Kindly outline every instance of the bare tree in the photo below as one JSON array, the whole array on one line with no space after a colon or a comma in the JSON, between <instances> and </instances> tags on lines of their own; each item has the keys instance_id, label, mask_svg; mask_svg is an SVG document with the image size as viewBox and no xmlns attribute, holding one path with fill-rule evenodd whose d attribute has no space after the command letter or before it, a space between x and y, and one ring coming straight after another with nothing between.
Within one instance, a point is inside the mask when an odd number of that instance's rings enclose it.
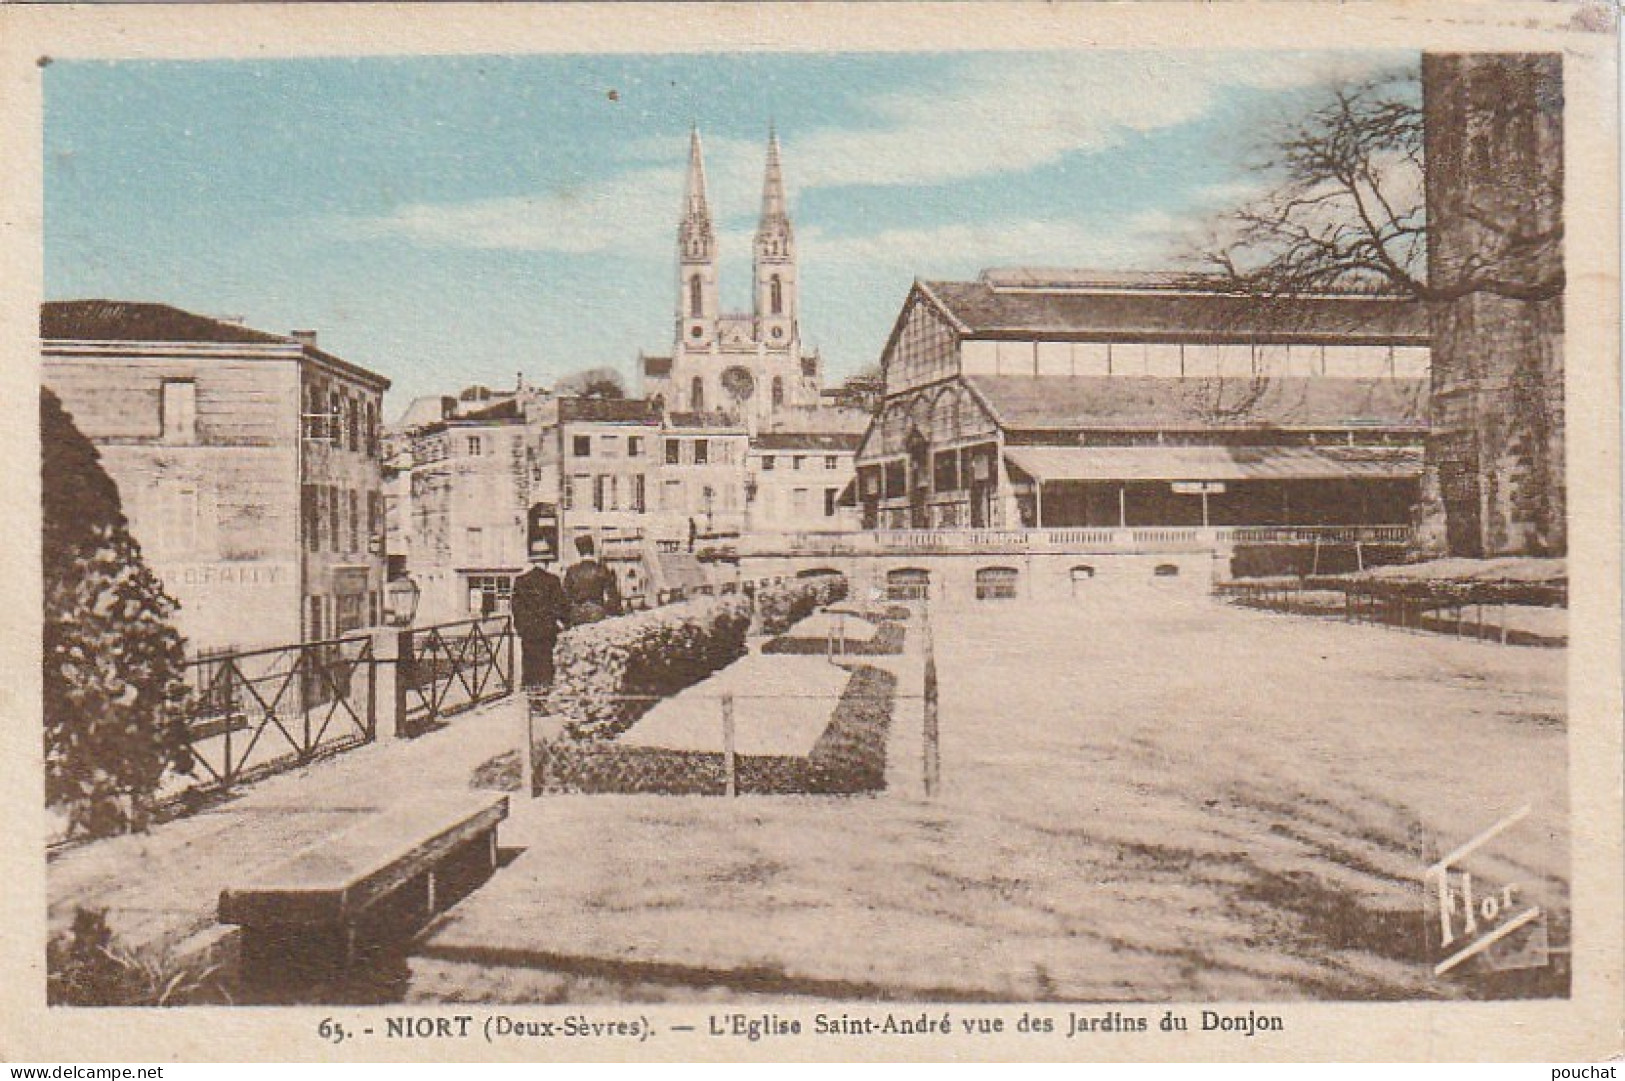
<instances>
[{"instance_id":1,"label":"bare tree","mask_svg":"<svg viewBox=\"0 0 1625 1081\"><path fill-rule=\"evenodd\" d=\"M1420 80L1412 70L1327 88L1320 103L1304 115L1269 133L1251 166L1270 180L1266 193L1217 219L1198 256L1199 278L1207 287L1264 298L1288 298L1332 292L1361 291L1409 296L1424 301L1451 301L1479 291L1517 299L1537 300L1560 296L1564 287L1561 259L1552 258L1562 245L1561 190L1531 190L1522 177L1478 186L1473 201L1458 210L1484 227L1477 251L1429 279L1425 182L1429 169L1459 169L1469 164L1459 161L1425 162Z\"/></svg>"}]
</instances>

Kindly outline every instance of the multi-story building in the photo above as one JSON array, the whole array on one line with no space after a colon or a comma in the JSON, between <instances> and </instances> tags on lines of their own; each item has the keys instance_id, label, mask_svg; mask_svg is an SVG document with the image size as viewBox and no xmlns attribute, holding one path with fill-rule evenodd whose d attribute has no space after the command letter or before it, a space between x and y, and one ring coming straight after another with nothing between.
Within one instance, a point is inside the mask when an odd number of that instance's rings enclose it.
<instances>
[{"instance_id":1,"label":"multi-story building","mask_svg":"<svg viewBox=\"0 0 1625 1081\"><path fill-rule=\"evenodd\" d=\"M746 466L750 437L744 426L722 414L673 412L666 415L661 435L659 487L650 521L650 535L658 541L684 544L701 535L738 534L745 524L746 492Z\"/></svg>"},{"instance_id":2,"label":"multi-story building","mask_svg":"<svg viewBox=\"0 0 1625 1081\"><path fill-rule=\"evenodd\" d=\"M785 411L818 406L822 381L819 355L802 345L796 243L788 211L777 137L770 134L760 219L754 240L752 312L724 312L720 305L717 240L708 202L701 144L697 130L692 134L684 212L678 227L678 289L675 338L670 355L640 357L642 393L666 411L689 414L720 414L752 431L768 428Z\"/></svg>"},{"instance_id":3,"label":"multi-story building","mask_svg":"<svg viewBox=\"0 0 1625 1081\"><path fill-rule=\"evenodd\" d=\"M1392 297L1345 295L1273 301L1203 291L1174 275L1106 275L1072 271L991 270L972 282L915 282L882 355L886 396L856 456L864 528L901 529L1057 526L1408 524L1417 499L1427 415L1429 335L1421 305Z\"/></svg>"},{"instance_id":4,"label":"multi-story building","mask_svg":"<svg viewBox=\"0 0 1625 1081\"><path fill-rule=\"evenodd\" d=\"M862 433L852 432L774 432L760 434L750 443L746 485L748 504L746 531L750 533L847 530L858 527L852 488L855 474L855 455Z\"/></svg>"},{"instance_id":5,"label":"multi-story building","mask_svg":"<svg viewBox=\"0 0 1625 1081\"><path fill-rule=\"evenodd\" d=\"M525 569L525 523L532 485L531 457L522 402L512 397L487 408L473 410L415 428L410 434L410 480L406 495L405 567L420 590L417 623L437 623L506 611L514 577Z\"/></svg>"},{"instance_id":6,"label":"multi-story building","mask_svg":"<svg viewBox=\"0 0 1625 1081\"><path fill-rule=\"evenodd\" d=\"M563 560L572 563L576 559L575 537L591 535L601 546L612 538L641 538L645 532L655 474L660 464L660 418L658 410L645 400L562 397L541 403L531 418L533 501L552 504L557 512Z\"/></svg>"},{"instance_id":7,"label":"multi-story building","mask_svg":"<svg viewBox=\"0 0 1625 1081\"><path fill-rule=\"evenodd\" d=\"M379 419L387 379L318 348L313 331L280 336L159 304L101 300L47 302L41 312L42 378L98 448L146 560L180 605L176 624L194 652L324 640L380 621L384 568Z\"/></svg>"}]
</instances>

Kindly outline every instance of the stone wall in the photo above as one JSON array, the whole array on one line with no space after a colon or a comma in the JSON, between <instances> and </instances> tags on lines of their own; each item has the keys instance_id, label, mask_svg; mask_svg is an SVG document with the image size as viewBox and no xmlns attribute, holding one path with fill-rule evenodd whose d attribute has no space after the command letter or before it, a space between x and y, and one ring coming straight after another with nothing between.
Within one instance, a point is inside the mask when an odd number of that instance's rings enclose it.
<instances>
[{"instance_id":1,"label":"stone wall","mask_svg":"<svg viewBox=\"0 0 1625 1081\"><path fill-rule=\"evenodd\" d=\"M1479 557L1510 554L1562 555L1566 547L1562 330L1562 71L1558 54L1428 54L1423 60L1429 271L1434 336L1429 440L1419 528L1429 553Z\"/></svg>"}]
</instances>

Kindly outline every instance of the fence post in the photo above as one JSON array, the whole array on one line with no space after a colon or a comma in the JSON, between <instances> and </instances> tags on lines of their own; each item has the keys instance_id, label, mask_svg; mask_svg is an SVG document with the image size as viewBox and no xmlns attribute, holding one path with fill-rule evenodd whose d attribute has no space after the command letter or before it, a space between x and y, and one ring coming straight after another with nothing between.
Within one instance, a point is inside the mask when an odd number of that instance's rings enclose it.
<instances>
[{"instance_id":1,"label":"fence post","mask_svg":"<svg viewBox=\"0 0 1625 1081\"><path fill-rule=\"evenodd\" d=\"M521 745L518 749L518 754L521 774L520 793L522 798L532 798L535 794L535 759L533 703L529 693L522 692L515 696L521 702L522 722L520 728Z\"/></svg>"},{"instance_id":2,"label":"fence post","mask_svg":"<svg viewBox=\"0 0 1625 1081\"><path fill-rule=\"evenodd\" d=\"M734 699L732 693L726 693L721 696L721 702L723 737L723 757L725 780L725 795L730 798L737 796L737 778L736 769Z\"/></svg>"},{"instance_id":3,"label":"fence post","mask_svg":"<svg viewBox=\"0 0 1625 1081\"><path fill-rule=\"evenodd\" d=\"M931 627L929 601L922 606L925 659L923 686L923 781L926 798L934 798L940 786L940 758L938 702L939 698L938 677L934 653L934 639Z\"/></svg>"},{"instance_id":4,"label":"fence post","mask_svg":"<svg viewBox=\"0 0 1625 1081\"><path fill-rule=\"evenodd\" d=\"M375 739L381 719L394 737L403 738L410 735L407 718L407 690L411 683L412 631L407 628L376 628L372 631L371 666L373 673L370 683L374 703L381 703L385 714L380 718L374 713L372 724Z\"/></svg>"}]
</instances>

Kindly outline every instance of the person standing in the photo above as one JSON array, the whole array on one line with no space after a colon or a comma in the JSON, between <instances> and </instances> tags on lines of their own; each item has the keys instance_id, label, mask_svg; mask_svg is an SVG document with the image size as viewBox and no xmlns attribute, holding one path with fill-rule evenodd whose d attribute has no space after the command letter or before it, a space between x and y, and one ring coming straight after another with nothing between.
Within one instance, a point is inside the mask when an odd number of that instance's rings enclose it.
<instances>
[{"instance_id":1,"label":"person standing","mask_svg":"<svg viewBox=\"0 0 1625 1081\"><path fill-rule=\"evenodd\" d=\"M571 625L595 622L621 612L621 596L615 575L596 558L593 538L585 535L576 538L575 542L580 559L566 570L564 581L564 591L569 603L569 621Z\"/></svg>"},{"instance_id":2,"label":"person standing","mask_svg":"<svg viewBox=\"0 0 1625 1081\"><path fill-rule=\"evenodd\" d=\"M560 630L566 626L569 608L561 580L548 569L544 558L533 557L531 567L514 581L511 603L514 627L522 645L522 684L528 688L544 687L552 683L554 675L554 650Z\"/></svg>"}]
</instances>

